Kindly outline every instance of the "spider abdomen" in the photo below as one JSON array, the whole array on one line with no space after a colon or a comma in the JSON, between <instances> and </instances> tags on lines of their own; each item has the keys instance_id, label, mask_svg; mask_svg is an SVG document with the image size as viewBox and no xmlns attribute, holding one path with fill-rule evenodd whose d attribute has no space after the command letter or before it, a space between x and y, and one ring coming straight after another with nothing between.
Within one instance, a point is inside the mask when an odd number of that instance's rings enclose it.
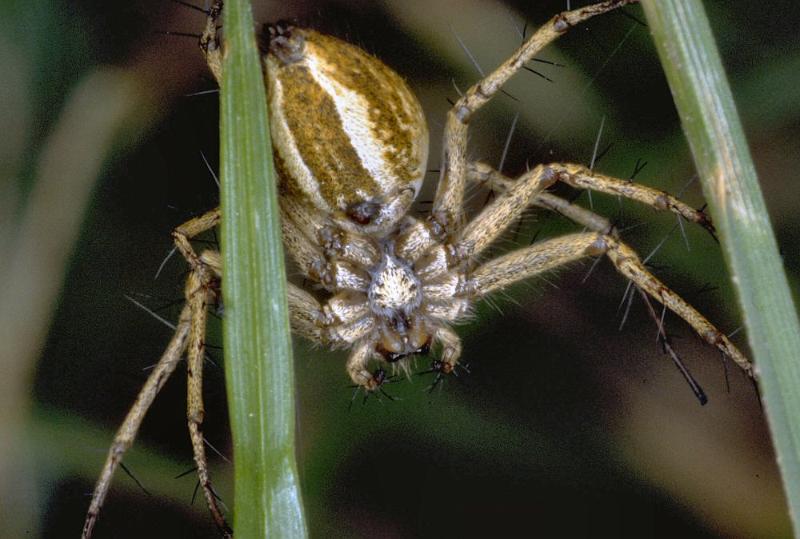
<instances>
[{"instance_id":1,"label":"spider abdomen","mask_svg":"<svg viewBox=\"0 0 800 539\"><path fill-rule=\"evenodd\" d=\"M387 231L405 215L420 188L426 166L428 147L428 130L420 104L403 79L379 60L355 46L311 30L285 26L272 26L265 60L270 104L270 121L275 155L284 193L302 199L319 211L330 215L345 228L364 232Z\"/></svg>"}]
</instances>

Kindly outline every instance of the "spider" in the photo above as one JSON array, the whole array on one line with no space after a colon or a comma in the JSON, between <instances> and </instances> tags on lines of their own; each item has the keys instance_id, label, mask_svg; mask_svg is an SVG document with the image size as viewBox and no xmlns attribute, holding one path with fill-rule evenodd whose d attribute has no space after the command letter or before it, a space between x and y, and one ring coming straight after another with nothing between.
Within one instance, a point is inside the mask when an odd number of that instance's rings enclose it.
<instances>
[{"instance_id":1,"label":"spider","mask_svg":"<svg viewBox=\"0 0 800 539\"><path fill-rule=\"evenodd\" d=\"M376 58L354 46L312 30L281 23L266 27L263 43L274 157L279 179L282 232L286 249L301 273L316 289L288 284L288 298L293 332L321 346L350 350L346 370L353 383L366 392L380 391L386 380L386 365L407 369L412 357L439 350L431 368L438 378L455 372L462 350L461 338L451 327L467 319L475 302L512 284L586 257L607 256L618 271L642 292L683 318L701 337L752 376L754 367L730 340L693 307L653 276L608 220L547 191L558 181L576 188L620 196L671 213L714 232L710 218L667 193L593 171L581 165L560 163L540 164L514 180L466 156L468 122L526 62L574 25L637 0L611 0L558 14L540 28L498 68L468 89L447 113L440 177L430 213L425 219L408 213L420 190L427 163L428 132L421 106L402 78ZM174 229L174 243L191 268L185 289L186 300L173 337L114 439L87 515L83 536L90 536L114 471L134 438L145 413L183 353L187 353L189 380L188 422L198 475L212 516L225 537L231 534L210 484L203 440L202 366L207 306L218 297L222 266L218 251L195 252L190 239L220 224L219 207ZM584 227L584 231L538 242L487 261L483 254L531 205L555 211ZM224 49L217 33L223 2L216 0L207 12L208 18L200 43L212 74L220 81ZM464 207L465 190L469 183L490 185L499 195L468 222Z\"/></svg>"}]
</instances>

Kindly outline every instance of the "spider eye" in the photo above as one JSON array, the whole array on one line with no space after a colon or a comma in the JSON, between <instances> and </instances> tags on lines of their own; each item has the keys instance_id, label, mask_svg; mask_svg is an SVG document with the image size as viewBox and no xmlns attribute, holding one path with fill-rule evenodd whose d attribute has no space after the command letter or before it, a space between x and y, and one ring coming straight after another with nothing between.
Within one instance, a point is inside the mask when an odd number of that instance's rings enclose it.
<instances>
[{"instance_id":1,"label":"spider eye","mask_svg":"<svg viewBox=\"0 0 800 539\"><path fill-rule=\"evenodd\" d=\"M362 202L354 203L347 207L346 213L349 218L356 223L362 225L368 225L378 216L381 210L381 205L375 202L363 201Z\"/></svg>"}]
</instances>

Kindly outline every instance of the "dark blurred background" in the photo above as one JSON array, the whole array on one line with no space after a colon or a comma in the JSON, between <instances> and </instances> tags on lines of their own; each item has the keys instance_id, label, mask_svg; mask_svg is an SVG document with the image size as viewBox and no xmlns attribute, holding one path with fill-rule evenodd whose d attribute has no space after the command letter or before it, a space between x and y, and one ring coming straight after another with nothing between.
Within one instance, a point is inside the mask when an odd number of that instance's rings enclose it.
<instances>
[{"instance_id":1,"label":"dark blurred background","mask_svg":"<svg viewBox=\"0 0 800 539\"><path fill-rule=\"evenodd\" d=\"M474 321L459 328L471 372L427 392L430 375L388 386L396 402L352 399L342 353L313 349L307 342L296 341L299 461L312 537L550 536L555 537L775 537L792 535L765 420L752 384L674 316L665 317L676 348L710 398L703 407L656 342L656 326L637 296L622 329L624 281L605 260L589 275L588 261L493 297L492 305L478 305ZM217 187L203 159L217 169L217 95L194 39L159 32L200 32L204 15L167 0L119 2L12 0L0 6L0 114L4 143L0 148L0 238L13 255L0 261L7 292L0 307L4 333L0 378L0 473L3 502L0 536L77 536L110 439L170 336L170 329L133 304L127 296L174 321L187 268L176 256L153 278L171 247L170 231L183 221L217 205ZM516 176L529 164L557 160L589 163L600 127L598 171L625 178L646 161L636 180L678 194L697 208L704 202L687 147L640 8L632 7L579 26L540 56L561 66L538 63L516 77L471 125L470 156L499 166L511 124L519 117L502 170ZM259 2L255 19L265 22L287 17L341 37L375 54L407 78L428 113L432 142L430 169L436 169L447 102L480 77L459 39L487 72L509 55L529 31L565 7L565 1L435 0ZM788 0L763 3L705 1L738 103L793 290L800 270L800 187L800 41L796 36L800 5ZM195 475L177 476L193 467L185 422L185 379L180 368L155 403L125 464L144 488L120 470L101 516L95 537L216 537L202 500L193 498ZM674 218L612 197L582 194L577 200L618 222L627 240L645 256L665 240L651 261L655 272L728 333L739 329L742 320L718 244L702 231L687 226L684 240ZM223 455L231 455L220 350L212 347L206 373L206 437ZM558 216L531 212L495 250L503 251L577 228ZM213 476L224 501L232 501L232 464L212 453ZM425 212L437 175L431 173L417 211ZM209 345L221 343L218 320L210 327ZM473 205L480 208L488 194L476 190ZM744 329L733 338L746 351Z\"/></svg>"}]
</instances>

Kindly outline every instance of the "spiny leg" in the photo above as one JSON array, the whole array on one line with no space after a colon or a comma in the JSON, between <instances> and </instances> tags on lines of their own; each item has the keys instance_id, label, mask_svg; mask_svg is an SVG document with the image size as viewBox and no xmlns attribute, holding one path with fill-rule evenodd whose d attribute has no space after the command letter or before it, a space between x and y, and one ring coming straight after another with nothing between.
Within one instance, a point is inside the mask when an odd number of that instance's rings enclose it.
<instances>
[{"instance_id":1,"label":"spiny leg","mask_svg":"<svg viewBox=\"0 0 800 539\"><path fill-rule=\"evenodd\" d=\"M190 239L218 225L222 216L218 207L198 217L189 220L175 229L173 235L176 246L192 269L186 283L185 294L192 318L187 358L187 419L198 477L210 511L218 527L224 536L231 536L231 531L220 509L209 478L208 466L205 451L205 445L201 427L204 415L202 389L202 365L205 354L205 337L207 314L207 303L213 296L214 283L221 275L221 261L218 251L206 251L199 255L193 249Z\"/></svg>"},{"instance_id":2,"label":"spiny leg","mask_svg":"<svg viewBox=\"0 0 800 539\"><path fill-rule=\"evenodd\" d=\"M204 412L202 387L203 371L203 362L205 355L205 338L208 303L213 297L213 283L216 278L208 266L201 266L199 270L192 270L186 283L186 296L192 319L187 354L187 420L198 478L208 506L214 520L224 537L232 537L232 532L217 503L217 497L210 482L202 425L204 418Z\"/></svg>"},{"instance_id":3,"label":"spiny leg","mask_svg":"<svg viewBox=\"0 0 800 539\"><path fill-rule=\"evenodd\" d=\"M555 171L558 176L558 180L576 188L610 194L634 200L660 211L669 211L703 227L713 236L715 231L708 216L702 211L692 208L667 192L624 180L600 174L582 165L557 163L551 163L546 166Z\"/></svg>"},{"instance_id":4,"label":"spiny leg","mask_svg":"<svg viewBox=\"0 0 800 539\"><path fill-rule=\"evenodd\" d=\"M441 326L435 331L434 340L442 343L442 349L440 359L434 360L431 370L437 373L430 387L431 390L437 385L444 375L455 373L462 351L462 345L461 340L457 333L447 326Z\"/></svg>"},{"instance_id":5,"label":"spiny leg","mask_svg":"<svg viewBox=\"0 0 800 539\"><path fill-rule=\"evenodd\" d=\"M552 163L543 166L547 170L552 171L556 180L567 184L575 188L610 194L633 200L660 211L669 211L689 221L700 225L714 235L714 228L709 218L703 211L694 209L667 192L625 180L600 174L584 166L573 164ZM575 221L595 231L608 233L608 229L600 228L602 218L587 210L582 211L569 208L563 203L563 199L542 192L532 201L533 205L556 210ZM524 174L517 180L513 180L495 170L485 163L475 162L468 165L468 179L480 183L488 183L502 191L508 191L530 174ZM580 207L572 205L574 209Z\"/></svg>"},{"instance_id":6,"label":"spiny leg","mask_svg":"<svg viewBox=\"0 0 800 539\"><path fill-rule=\"evenodd\" d=\"M345 231L334 225L320 221L312 226L307 226L297 217L308 213L307 208L296 208L298 211L288 211L282 204L281 211L282 236L287 251L296 263L304 276L323 285L330 291L345 289L359 288L368 276L359 275L358 267L372 267L380 261L380 249L368 238L357 233ZM315 236L316 242L311 238Z\"/></svg>"},{"instance_id":7,"label":"spiny leg","mask_svg":"<svg viewBox=\"0 0 800 539\"><path fill-rule=\"evenodd\" d=\"M532 205L556 212L592 231L617 235L610 221L606 218L567 200L547 192L541 192L536 195L532 201ZM473 162L468 165L468 180L483 185L489 185L491 189L505 192L512 188L518 180L511 179L487 164L479 162Z\"/></svg>"},{"instance_id":8,"label":"spiny leg","mask_svg":"<svg viewBox=\"0 0 800 539\"><path fill-rule=\"evenodd\" d=\"M633 249L620 241L609 236L603 236L602 240L606 245L606 254L620 273L686 321L705 341L719 349L725 356L730 358L751 377L753 376L753 365L726 336L693 307L649 272Z\"/></svg>"},{"instance_id":9,"label":"spiny leg","mask_svg":"<svg viewBox=\"0 0 800 539\"><path fill-rule=\"evenodd\" d=\"M574 234L540 242L530 247L518 250L486 263L475 270L461 293L470 296L482 296L538 274L554 269L587 256L607 255L619 272L652 297L664 305L688 323L700 337L729 357L749 375L753 377L753 366L731 341L693 307L662 283L646 269L633 249L609 235L591 232Z\"/></svg>"},{"instance_id":10,"label":"spiny leg","mask_svg":"<svg viewBox=\"0 0 800 539\"><path fill-rule=\"evenodd\" d=\"M428 250L415 264L418 275L424 279L429 280L440 277L470 258L475 259L515 221L519 218L536 197L555 181L555 174L540 165L525 174L478 214L450 243L438 243Z\"/></svg>"},{"instance_id":11,"label":"spiny leg","mask_svg":"<svg viewBox=\"0 0 800 539\"><path fill-rule=\"evenodd\" d=\"M82 532L82 539L90 538L117 466L121 463L124 454L131 446L145 416L156 396L176 367L187 345L191 322L191 310L187 304L182 311L172 339L137 396L136 400L116 434L110 448L102 471L95 487Z\"/></svg>"},{"instance_id":12,"label":"spiny leg","mask_svg":"<svg viewBox=\"0 0 800 539\"><path fill-rule=\"evenodd\" d=\"M174 230L172 234L174 242L178 250L190 265L192 269L197 270L205 265L195 252L190 243L190 239L217 226L220 222L221 218L220 208L218 207L198 217L193 218L180 225Z\"/></svg>"},{"instance_id":13,"label":"spiny leg","mask_svg":"<svg viewBox=\"0 0 800 539\"><path fill-rule=\"evenodd\" d=\"M543 25L508 59L490 74L467 90L448 113L445 128L441 175L434 201L432 217L443 229L443 235L457 231L461 227L463 202L467 172L467 128L472 115L493 97L510 78L547 45L566 32L569 28L590 18L636 1L637 0L612 0L561 13Z\"/></svg>"},{"instance_id":14,"label":"spiny leg","mask_svg":"<svg viewBox=\"0 0 800 539\"><path fill-rule=\"evenodd\" d=\"M221 42L218 37L217 25L222 13L223 5L223 0L215 0L209 9L205 28L201 36L199 45L206 59L207 64L219 86L221 84L222 68L222 55L223 55Z\"/></svg>"},{"instance_id":15,"label":"spiny leg","mask_svg":"<svg viewBox=\"0 0 800 539\"><path fill-rule=\"evenodd\" d=\"M556 175L548 167L538 166L522 176L508 190L500 195L479 213L473 220L469 222L460 234L455 244L457 250L462 250L470 256L476 257L502 234L511 224L517 220L532 203L535 198L556 181Z\"/></svg>"}]
</instances>

